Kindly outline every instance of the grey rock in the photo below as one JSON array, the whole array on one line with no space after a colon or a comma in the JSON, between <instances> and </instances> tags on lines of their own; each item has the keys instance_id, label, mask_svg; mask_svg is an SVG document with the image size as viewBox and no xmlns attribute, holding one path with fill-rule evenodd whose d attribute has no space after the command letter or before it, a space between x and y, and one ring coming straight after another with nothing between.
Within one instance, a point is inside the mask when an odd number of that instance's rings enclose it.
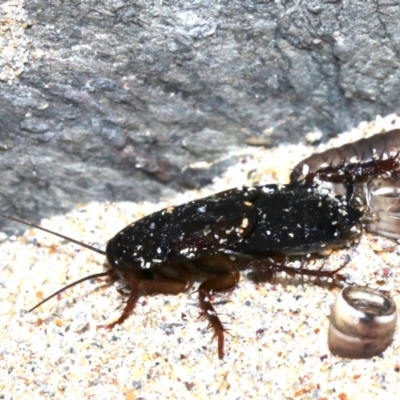
<instances>
[{"instance_id":1,"label":"grey rock","mask_svg":"<svg viewBox=\"0 0 400 400\"><path fill-rule=\"evenodd\" d=\"M96 200L150 200L169 195L188 186L194 187L210 181L210 171L189 167L198 160L213 164L212 173L219 174L228 163L219 161L232 149L245 146L247 141L264 138L271 146L284 142L302 142L307 133L320 131L322 141L365 120L398 111L400 104L400 25L400 5L392 2L367 0L351 1L264 1L256 0L219 2L202 0L168 1L83 0L79 2L32 0L22 5L15 0L0 6L0 15L14 21L13 30L3 28L0 44L0 154L1 191L0 210L35 221L41 216L66 211L76 204Z\"/></svg>"}]
</instances>

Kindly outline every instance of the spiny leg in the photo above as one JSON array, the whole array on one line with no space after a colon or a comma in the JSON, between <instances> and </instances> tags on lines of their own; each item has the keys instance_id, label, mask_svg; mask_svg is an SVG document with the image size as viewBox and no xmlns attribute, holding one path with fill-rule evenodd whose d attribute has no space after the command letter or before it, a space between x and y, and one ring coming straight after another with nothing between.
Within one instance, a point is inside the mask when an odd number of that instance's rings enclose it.
<instances>
[{"instance_id":1,"label":"spiny leg","mask_svg":"<svg viewBox=\"0 0 400 400\"><path fill-rule=\"evenodd\" d=\"M342 275L337 273L347 265L347 261L342 265L334 270L323 270L325 263L318 269L309 269L304 267L307 262L303 262L300 268L297 268L286 265L286 261L282 262L277 262L270 258L267 259L256 259L249 262L248 267L250 269L257 273L271 277L278 272L285 272L287 275L292 276L298 275L303 276L317 277L318 279L325 278L330 278L335 279L340 281L344 281L347 279Z\"/></svg>"},{"instance_id":2,"label":"spiny leg","mask_svg":"<svg viewBox=\"0 0 400 400\"><path fill-rule=\"evenodd\" d=\"M221 360L224 356L224 332L225 330L211 302L213 292L217 292L229 290L236 286L240 278L240 273L233 263L225 256L220 255L216 256L205 257L196 262L196 266L201 269L217 273L220 275L207 280L200 285L198 290L199 294L199 301L201 309L208 320L210 325L214 330L214 336L216 336L218 341L218 355Z\"/></svg>"},{"instance_id":3,"label":"spiny leg","mask_svg":"<svg viewBox=\"0 0 400 400\"><path fill-rule=\"evenodd\" d=\"M99 328L113 329L116 325L123 323L132 313L140 296L148 294L178 294L187 291L193 284L193 273L184 264L180 264L172 264L162 265L146 270L133 270L125 271L124 276L125 285L124 288L130 291L129 296L121 315L117 320L109 324L97 326Z\"/></svg>"}]
</instances>

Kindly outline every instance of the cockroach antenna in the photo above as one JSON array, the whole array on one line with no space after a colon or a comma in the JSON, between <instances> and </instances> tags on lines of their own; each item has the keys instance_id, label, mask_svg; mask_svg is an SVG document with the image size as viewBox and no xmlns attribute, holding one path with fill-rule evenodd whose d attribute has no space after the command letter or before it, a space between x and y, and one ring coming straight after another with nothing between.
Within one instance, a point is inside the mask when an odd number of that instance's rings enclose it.
<instances>
[{"instance_id":1,"label":"cockroach antenna","mask_svg":"<svg viewBox=\"0 0 400 400\"><path fill-rule=\"evenodd\" d=\"M14 221L51 234L59 237L63 239L81 246L82 247L89 249L100 254L105 255L106 253L98 248L94 247L82 242L59 233L53 231L40 226L18 218L13 217L0 213L0 217ZM69 284L47 297L39 303L29 310L30 313L52 298L72 287L87 280L93 279L101 277L109 276L112 269L104 272L95 274L89 275Z\"/></svg>"}]
</instances>

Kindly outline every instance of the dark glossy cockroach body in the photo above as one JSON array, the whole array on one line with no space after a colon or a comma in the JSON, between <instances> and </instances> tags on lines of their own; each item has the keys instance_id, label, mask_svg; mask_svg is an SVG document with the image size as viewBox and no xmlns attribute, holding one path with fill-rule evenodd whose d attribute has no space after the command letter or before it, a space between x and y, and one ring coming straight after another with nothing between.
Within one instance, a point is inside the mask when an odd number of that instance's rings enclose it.
<instances>
[{"instance_id":1,"label":"dark glossy cockroach body","mask_svg":"<svg viewBox=\"0 0 400 400\"><path fill-rule=\"evenodd\" d=\"M326 167L309 174L302 180L286 185L270 185L235 188L201 199L153 213L131 224L115 235L108 243L104 252L54 232L53 234L83 245L106 256L110 269L79 280L60 290L56 294L75 284L94 277L107 276L114 280L121 279L125 286L119 291L129 297L119 319L105 327L111 328L127 319L134 309L140 296L153 293L175 294L187 291L192 287L194 280L194 270L199 269L210 271L214 275L200 284L198 290L200 307L217 337L219 359L224 357L224 328L212 304L213 293L233 289L240 279L239 268L246 267L260 273L282 271L317 277L338 277L337 271L311 270L304 268L296 269L280 262L283 258L319 252L327 248L346 246L350 244L360 235L363 212L354 196L354 188L363 175L376 176L400 169L397 159L378 160L371 164L342 164L336 167ZM336 181L344 185L347 193L343 196L334 194L320 185L320 180ZM43 228L12 218L18 221L49 232ZM39 305L55 295L43 300Z\"/></svg>"},{"instance_id":2,"label":"dark glossy cockroach body","mask_svg":"<svg viewBox=\"0 0 400 400\"><path fill-rule=\"evenodd\" d=\"M258 214L252 230L243 240L232 246L229 250L233 249L238 254L255 256L264 258L272 255L283 256L299 255L319 252L323 249L343 246L354 240L360 232L361 227L359 223L362 213L360 209L347 203L344 198L332 196L329 192L319 190L318 186L300 185L296 184L282 186L268 185L251 188L253 195L251 202Z\"/></svg>"},{"instance_id":3,"label":"dark glossy cockroach body","mask_svg":"<svg viewBox=\"0 0 400 400\"><path fill-rule=\"evenodd\" d=\"M175 294L187 291L193 285L195 268L213 272L213 277L201 283L198 289L200 306L204 315L208 320L218 340L218 354L221 359L224 354L224 328L212 304L213 293L234 288L240 278L237 260L256 271L285 271L320 277L333 277L336 271L297 270L274 262L275 257L298 255L318 252L325 249L350 244L360 233L361 211L346 202L343 198L332 196L327 192L320 192L316 186L305 182L288 185L269 185L231 189L205 198L174 207L170 207L142 218L123 229L108 242L105 253L107 260L111 268L105 272L90 277L108 276L113 280L121 279L124 284L123 294L128 294L128 299L120 318L106 327L111 328L123 322L132 312L140 296L153 293Z\"/></svg>"},{"instance_id":4,"label":"dark glossy cockroach body","mask_svg":"<svg viewBox=\"0 0 400 400\"><path fill-rule=\"evenodd\" d=\"M332 247L341 245L351 237L362 214L360 210L347 204L343 198L332 197L327 193L321 193L316 187L305 185L272 185L236 188L178 206L165 209L143 218L126 227L108 242L106 251L108 263L117 271L137 269L148 269L167 262L185 262L216 254L235 254L246 256L295 255L317 252L327 246Z\"/></svg>"},{"instance_id":5,"label":"dark glossy cockroach body","mask_svg":"<svg viewBox=\"0 0 400 400\"><path fill-rule=\"evenodd\" d=\"M137 269L148 269L169 262L184 262L204 256L218 253L223 248L228 248L241 240L249 233L257 219L257 212L251 202L253 196L251 188L242 188L225 191L208 197L165 209L147 216L131 224L122 230L108 242L106 250L107 260L111 267L118 271Z\"/></svg>"},{"instance_id":6,"label":"dark glossy cockroach body","mask_svg":"<svg viewBox=\"0 0 400 400\"><path fill-rule=\"evenodd\" d=\"M211 303L212 293L233 288L239 280L239 271L236 264L229 256L252 260L254 269L285 270L284 266L277 268L273 261L273 257L308 254L318 252L326 248L346 245L354 240L360 233L359 221L362 213L359 209L348 204L341 198L333 197L326 193L322 193L312 186L295 184L286 186L270 185L236 188L178 206L165 209L145 217L126 227L107 243L106 257L113 271L124 281L131 291L124 311L119 320L112 324L120 323L129 316L139 296L148 293L177 293L186 291L192 286L194 279L193 273L187 264L215 273L216 276L200 284L198 291L201 309L213 328L218 339L218 357L223 358L223 346L224 328ZM315 272L304 269L299 273L319 276ZM267 261L260 264L260 260Z\"/></svg>"}]
</instances>

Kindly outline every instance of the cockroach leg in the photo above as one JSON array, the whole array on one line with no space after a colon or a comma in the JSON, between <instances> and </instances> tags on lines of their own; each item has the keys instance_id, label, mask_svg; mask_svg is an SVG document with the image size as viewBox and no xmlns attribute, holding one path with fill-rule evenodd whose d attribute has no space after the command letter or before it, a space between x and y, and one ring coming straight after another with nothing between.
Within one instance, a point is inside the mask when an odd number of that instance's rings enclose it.
<instances>
[{"instance_id":1,"label":"cockroach leg","mask_svg":"<svg viewBox=\"0 0 400 400\"><path fill-rule=\"evenodd\" d=\"M303 262L301 266L297 268L289 266L284 262L277 262L270 258L268 259L257 259L250 261L248 266L252 271L258 275L272 277L278 272L284 272L288 275L293 277L297 275L304 276L315 277L319 280L322 278L329 278L334 279L340 281L345 281L346 277L338 273L341 270L347 265L347 261L342 265L334 270L323 270L325 263L318 269L311 269L305 268L306 262Z\"/></svg>"},{"instance_id":2,"label":"cockroach leg","mask_svg":"<svg viewBox=\"0 0 400 400\"><path fill-rule=\"evenodd\" d=\"M217 337L218 345L218 357L223 360L224 354L224 332L226 331L212 304L213 294L215 292L219 292L226 291L235 287L239 281L240 277L240 273L233 262L227 256L217 255L218 256L202 257L196 264L197 268L219 274L216 276L207 280L200 285L198 290L200 307L205 317L206 317L214 331L214 337Z\"/></svg>"},{"instance_id":3,"label":"cockroach leg","mask_svg":"<svg viewBox=\"0 0 400 400\"><path fill-rule=\"evenodd\" d=\"M136 286L135 288L131 288L129 296L122 313L119 318L115 321L109 324L103 325L99 325L98 324L97 329L101 328L105 328L110 330L114 328L116 325L121 324L131 315L135 307L139 297L140 297L137 290Z\"/></svg>"},{"instance_id":4,"label":"cockroach leg","mask_svg":"<svg viewBox=\"0 0 400 400\"><path fill-rule=\"evenodd\" d=\"M123 274L123 279L125 283L124 288L119 292L126 296L124 291L129 291L128 298L123 311L119 318L110 324L97 326L100 328L112 329L117 325L123 323L132 313L139 298L144 295L151 294L177 294L185 292L192 286L194 281L193 274L188 267L181 263L175 263L177 264L165 265L145 270L126 270Z\"/></svg>"}]
</instances>

